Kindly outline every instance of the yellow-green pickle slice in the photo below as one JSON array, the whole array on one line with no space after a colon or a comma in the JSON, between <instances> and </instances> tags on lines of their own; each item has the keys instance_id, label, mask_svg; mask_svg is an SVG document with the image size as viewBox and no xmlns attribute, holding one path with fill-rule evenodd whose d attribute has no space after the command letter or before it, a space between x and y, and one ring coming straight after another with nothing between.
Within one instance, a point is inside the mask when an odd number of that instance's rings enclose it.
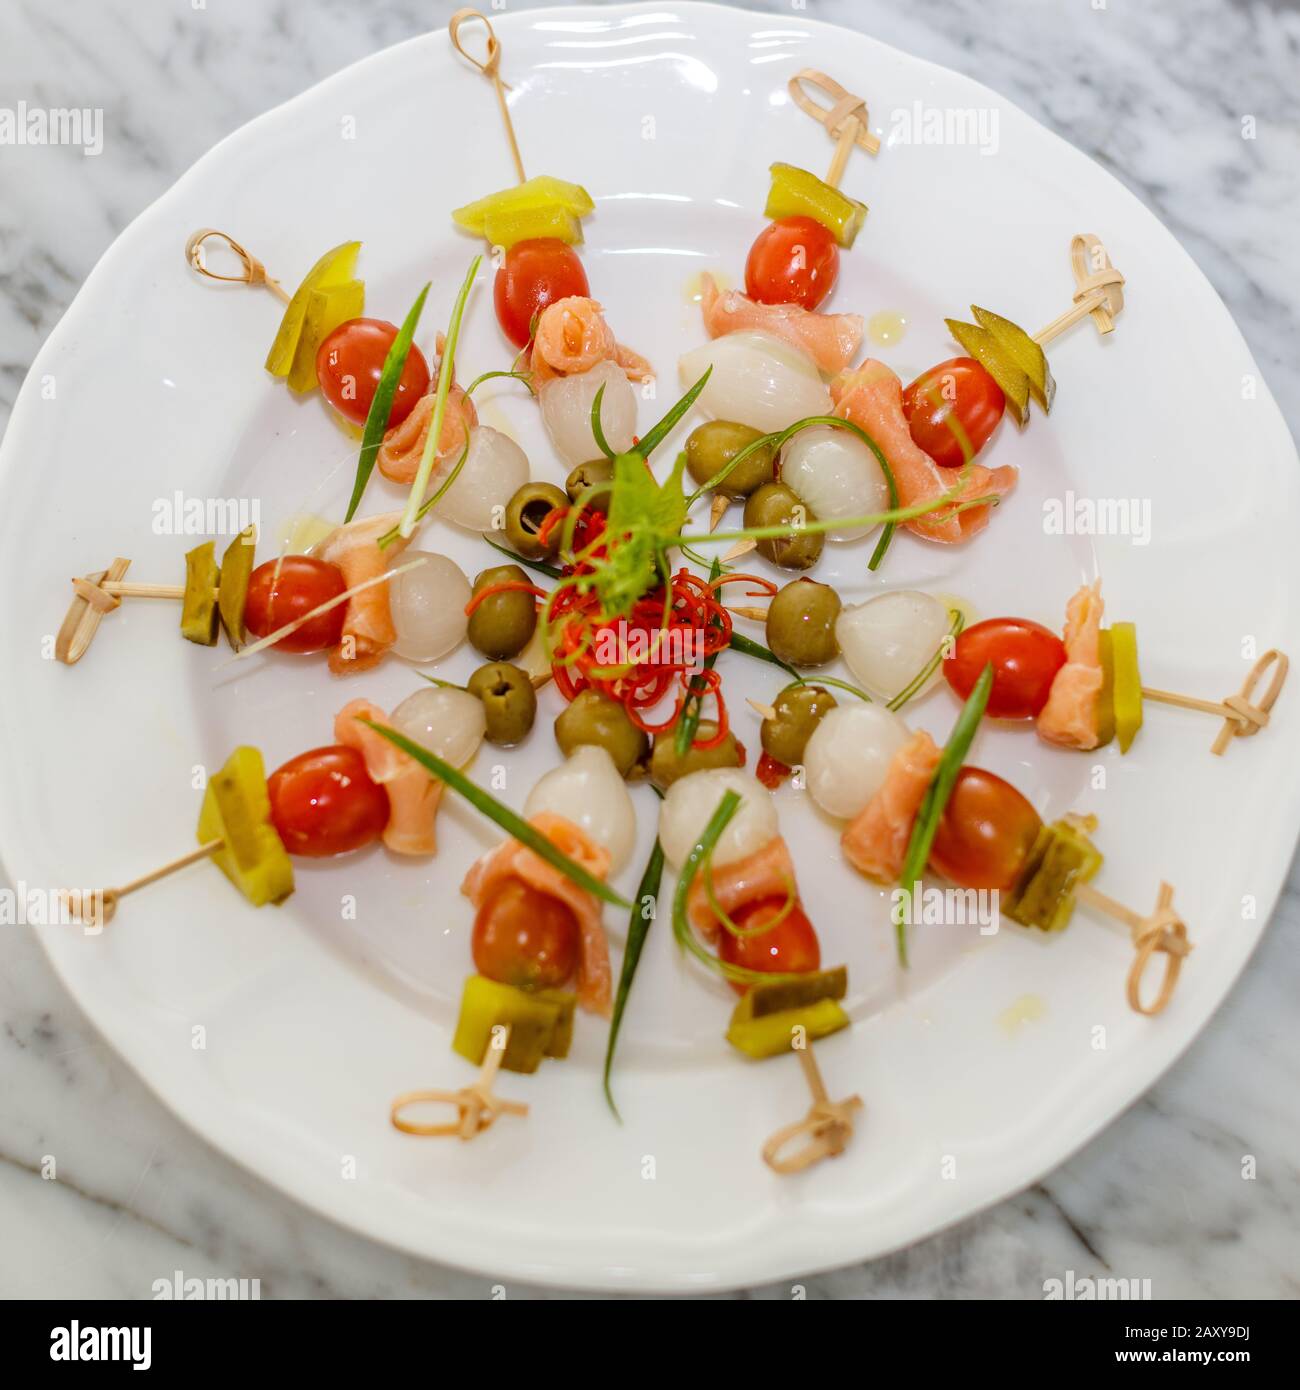
<instances>
[{"instance_id":1,"label":"yellow-green pickle slice","mask_svg":"<svg viewBox=\"0 0 1300 1390\"><path fill-rule=\"evenodd\" d=\"M231 646L237 650L243 645L245 634L244 616L250 579L254 564L256 544L256 527L250 526L238 534L223 553L218 590L218 606L222 623Z\"/></svg>"},{"instance_id":2,"label":"yellow-green pickle slice","mask_svg":"<svg viewBox=\"0 0 1300 1390\"><path fill-rule=\"evenodd\" d=\"M240 746L234 750L223 767L209 778L198 821L197 838L200 845L221 838L224 847L210 856L219 868L254 906L282 902L294 889L293 865L271 820L269 796L261 751L251 746Z\"/></svg>"},{"instance_id":3,"label":"yellow-green pickle slice","mask_svg":"<svg viewBox=\"0 0 1300 1390\"><path fill-rule=\"evenodd\" d=\"M865 204L850 198L807 170L785 163L777 162L770 165L771 183L764 211L766 216L774 220L792 216L808 216L819 222L834 234L838 244L846 249L851 247L864 222L868 210Z\"/></svg>"},{"instance_id":4,"label":"yellow-green pickle slice","mask_svg":"<svg viewBox=\"0 0 1300 1390\"><path fill-rule=\"evenodd\" d=\"M215 558L215 542L208 541L187 552L185 588L182 605L180 625L183 637L198 644L212 646L217 642L218 622L217 590L219 581L219 571Z\"/></svg>"},{"instance_id":5,"label":"yellow-green pickle slice","mask_svg":"<svg viewBox=\"0 0 1300 1390\"><path fill-rule=\"evenodd\" d=\"M1091 842L1088 832L1096 826L1095 818L1068 815L1040 829L1020 881L1012 891L1001 898L1000 911L1018 924L1050 932L1063 930L1069 923L1075 904L1075 890L1079 884L1093 879L1103 863L1103 857Z\"/></svg>"},{"instance_id":6,"label":"yellow-green pickle slice","mask_svg":"<svg viewBox=\"0 0 1300 1390\"><path fill-rule=\"evenodd\" d=\"M475 974L466 980L456 1029L452 1042L453 1050L478 1066L484 1060L496 1026L510 1025L510 1034L501 1065L506 1070L522 1073L534 1073L544 1057L566 1057L572 1036L575 996L561 991L544 991L533 994Z\"/></svg>"},{"instance_id":7,"label":"yellow-green pickle slice","mask_svg":"<svg viewBox=\"0 0 1300 1390\"><path fill-rule=\"evenodd\" d=\"M1028 333L1012 321L973 304L971 309L979 325L990 333L1012 362L1026 375L1031 393L1045 413L1049 413L1055 391L1055 385L1044 350Z\"/></svg>"},{"instance_id":8,"label":"yellow-green pickle slice","mask_svg":"<svg viewBox=\"0 0 1300 1390\"><path fill-rule=\"evenodd\" d=\"M762 982L751 987L735 1006L726 1035L728 1042L751 1058L762 1059L792 1050L799 1029L808 1040L818 1040L848 1026L850 1021L840 1004L847 991L847 968L841 965L828 970L812 972L787 979Z\"/></svg>"}]
</instances>

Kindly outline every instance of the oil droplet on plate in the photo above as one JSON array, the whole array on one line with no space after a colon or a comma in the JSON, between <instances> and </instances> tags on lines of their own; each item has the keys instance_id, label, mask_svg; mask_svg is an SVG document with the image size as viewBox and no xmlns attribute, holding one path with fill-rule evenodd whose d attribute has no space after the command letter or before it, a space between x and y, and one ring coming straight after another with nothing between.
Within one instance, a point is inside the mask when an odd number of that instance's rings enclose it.
<instances>
[{"instance_id":1,"label":"oil droplet on plate","mask_svg":"<svg viewBox=\"0 0 1300 1390\"><path fill-rule=\"evenodd\" d=\"M337 522L312 513L304 512L292 515L282 522L276 533L280 554L304 554L321 541L337 527Z\"/></svg>"},{"instance_id":2,"label":"oil droplet on plate","mask_svg":"<svg viewBox=\"0 0 1300 1390\"><path fill-rule=\"evenodd\" d=\"M908 321L902 313L894 310L882 310L871 315L867 322L867 333L873 343L883 346L895 345L904 337Z\"/></svg>"},{"instance_id":3,"label":"oil droplet on plate","mask_svg":"<svg viewBox=\"0 0 1300 1390\"><path fill-rule=\"evenodd\" d=\"M1042 1019L1046 1012L1046 1006L1041 996L1026 994L1018 998L998 1016L997 1023L1002 1032L1008 1036L1015 1036L1024 1024Z\"/></svg>"},{"instance_id":4,"label":"oil droplet on plate","mask_svg":"<svg viewBox=\"0 0 1300 1390\"><path fill-rule=\"evenodd\" d=\"M702 302L703 294L702 278L706 274L711 275L715 285L720 292L731 288L729 278L721 272L715 270L698 272L688 277L684 286L684 298L687 303L698 304Z\"/></svg>"}]
</instances>

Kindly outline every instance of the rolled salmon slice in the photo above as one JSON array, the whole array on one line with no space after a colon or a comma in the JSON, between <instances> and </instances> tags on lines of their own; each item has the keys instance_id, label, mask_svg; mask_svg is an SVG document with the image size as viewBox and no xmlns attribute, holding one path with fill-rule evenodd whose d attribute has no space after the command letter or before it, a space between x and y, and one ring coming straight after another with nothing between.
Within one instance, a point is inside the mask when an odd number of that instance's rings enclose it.
<instances>
[{"instance_id":1,"label":"rolled salmon slice","mask_svg":"<svg viewBox=\"0 0 1300 1390\"><path fill-rule=\"evenodd\" d=\"M393 482L410 484L416 477L431 426L435 402L436 378L429 391L420 399L405 420L387 432L376 456L377 465L382 475ZM458 457L465 445L470 432L478 423L477 413L472 401L458 385L453 385L449 390L435 457L439 460Z\"/></svg>"},{"instance_id":2,"label":"rolled salmon slice","mask_svg":"<svg viewBox=\"0 0 1300 1390\"><path fill-rule=\"evenodd\" d=\"M1082 586L1068 602L1064 636L1067 659L1053 680L1047 701L1037 718L1037 732L1046 741L1065 747L1086 750L1097 747L1100 740L1097 707L1104 680L1100 656L1100 633L1104 607L1098 578L1091 586Z\"/></svg>"},{"instance_id":3,"label":"rolled salmon slice","mask_svg":"<svg viewBox=\"0 0 1300 1390\"><path fill-rule=\"evenodd\" d=\"M701 276L701 303L705 328L712 339L737 331L761 331L772 335L804 351L824 373L839 373L847 368L861 347L863 335L863 318L856 314L827 314L809 310L794 304L772 305L759 303L735 290L721 291L712 276L706 273Z\"/></svg>"},{"instance_id":4,"label":"rolled salmon slice","mask_svg":"<svg viewBox=\"0 0 1300 1390\"><path fill-rule=\"evenodd\" d=\"M1005 496L1015 487L1018 470L1007 465L992 470L975 463L963 469L942 469L913 441L902 405L902 383L886 364L867 358L861 365L830 383L835 414L860 426L879 445L895 477L901 506L906 507L928 503L955 489L960 489L957 500ZM927 540L945 543L965 541L988 525L991 507L981 506L957 513L947 507L905 523L908 529Z\"/></svg>"},{"instance_id":5,"label":"rolled salmon slice","mask_svg":"<svg viewBox=\"0 0 1300 1390\"><path fill-rule=\"evenodd\" d=\"M940 760L940 751L927 731L918 731L894 753L882 784L864 808L843 832L841 843L845 856L853 866L869 878L884 884L896 884L902 870L915 819Z\"/></svg>"},{"instance_id":6,"label":"rolled salmon slice","mask_svg":"<svg viewBox=\"0 0 1300 1390\"><path fill-rule=\"evenodd\" d=\"M348 598L341 642L330 653L327 666L334 675L346 675L368 670L377 665L397 637L392 619L387 583L377 583ZM378 539L397 525L401 514L396 512L350 522L332 531L314 550L315 555L341 568L347 589L382 575L395 566L409 540L399 537L385 549L379 548Z\"/></svg>"},{"instance_id":7,"label":"rolled salmon slice","mask_svg":"<svg viewBox=\"0 0 1300 1390\"><path fill-rule=\"evenodd\" d=\"M784 900L797 892L795 870L787 845L782 837L777 836L759 850L744 858L712 870L711 880L715 899L729 918L749 904L770 899ZM687 917L691 926L707 941L714 941L723 927L708 900L702 872L695 879L688 892Z\"/></svg>"},{"instance_id":8,"label":"rolled salmon slice","mask_svg":"<svg viewBox=\"0 0 1300 1390\"><path fill-rule=\"evenodd\" d=\"M535 388L555 377L585 372L605 361L614 361L632 381L650 380L654 372L645 358L618 343L604 316L603 308L597 301L581 296L570 296L548 305L537 320L530 363Z\"/></svg>"},{"instance_id":9,"label":"rolled salmon slice","mask_svg":"<svg viewBox=\"0 0 1300 1390\"><path fill-rule=\"evenodd\" d=\"M437 850L435 821L445 786L390 741L359 721L364 718L388 726L389 716L378 706L364 699L349 701L335 716L334 737L337 743L357 749L364 759L370 778L383 787L389 802L389 818L382 837L386 847L395 853L411 856L432 856Z\"/></svg>"},{"instance_id":10,"label":"rolled salmon slice","mask_svg":"<svg viewBox=\"0 0 1300 1390\"><path fill-rule=\"evenodd\" d=\"M580 944L577 989L578 1003L589 1011L608 1017L612 1006L611 968L607 941L598 900L518 841L511 838L482 857L469 869L460 889L478 911L509 878L516 878L533 889L556 899L571 910L578 924ZM541 812L528 821L533 827L594 876L604 881L610 866L609 854L569 820L549 812Z\"/></svg>"}]
</instances>

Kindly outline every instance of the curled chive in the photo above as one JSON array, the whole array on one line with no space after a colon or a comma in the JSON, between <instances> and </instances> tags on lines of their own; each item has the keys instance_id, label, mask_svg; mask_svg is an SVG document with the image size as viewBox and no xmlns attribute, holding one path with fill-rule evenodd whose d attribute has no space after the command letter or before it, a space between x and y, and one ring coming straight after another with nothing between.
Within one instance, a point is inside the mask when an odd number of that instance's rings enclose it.
<instances>
[{"instance_id":1,"label":"curled chive","mask_svg":"<svg viewBox=\"0 0 1300 1390\"><path fill-rule=\"evenodd\" d=\"M605 386L603 382L598 389L592 403L590 414L590 421L593 437L598 447L606 458L612 460L615 456L615 452L608 443L603 430L601 415L601 409Z\"/></svg>"},{"instance_id":2,"label":"curled chive","mask_svg":"<svg viewBox=\"0 0 1300 1390\"><path fill-rule=\"evenodd\" d=\"M949 609L952 619L949 630L936 652L917 675L887 703L887 708L893 711L899 710L923 688L943 660L945 642L949 639L957 637L964 628L965 616L959 609Z\"/></svg>"}]
</instances>

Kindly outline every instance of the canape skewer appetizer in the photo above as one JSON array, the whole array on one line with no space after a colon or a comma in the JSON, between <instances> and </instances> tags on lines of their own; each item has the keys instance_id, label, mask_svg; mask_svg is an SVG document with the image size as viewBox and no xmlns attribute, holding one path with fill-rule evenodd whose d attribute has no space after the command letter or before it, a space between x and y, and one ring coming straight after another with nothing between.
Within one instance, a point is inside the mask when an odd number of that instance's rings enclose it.
<instances>
[{"instance_id":1,"label":"canape skewer appetizer","mask_svg":"<svg viewBox=\"0 0 1300 1390\"><path fill-rule=\"evenodd\" d=\"M1210 751L1221 756L1234 738L1254 735L1265 727L1288 674L1289 659L1275 648L1260 655L1238 693L1222 701L1212 701L1144 685L1139 671L1136 629L1131 622L1102 626L1104 609L1099 580L1080 589L1069 602L1063 638L1034 621L1016 618L991 618L967 628L955 639L951 657L942 664L947 682L961 699L968 697L980 670L990 663L994 673L987 714L997 718L1034 721L1041 738L1058 746L1088 751L1114 741L1126 754L1143 722L1145 700L1211 713L1224 720ZM1264 694L1253 700L1256 687L1270 667L1273 673Z\"/></svg>"}]
</instances>

